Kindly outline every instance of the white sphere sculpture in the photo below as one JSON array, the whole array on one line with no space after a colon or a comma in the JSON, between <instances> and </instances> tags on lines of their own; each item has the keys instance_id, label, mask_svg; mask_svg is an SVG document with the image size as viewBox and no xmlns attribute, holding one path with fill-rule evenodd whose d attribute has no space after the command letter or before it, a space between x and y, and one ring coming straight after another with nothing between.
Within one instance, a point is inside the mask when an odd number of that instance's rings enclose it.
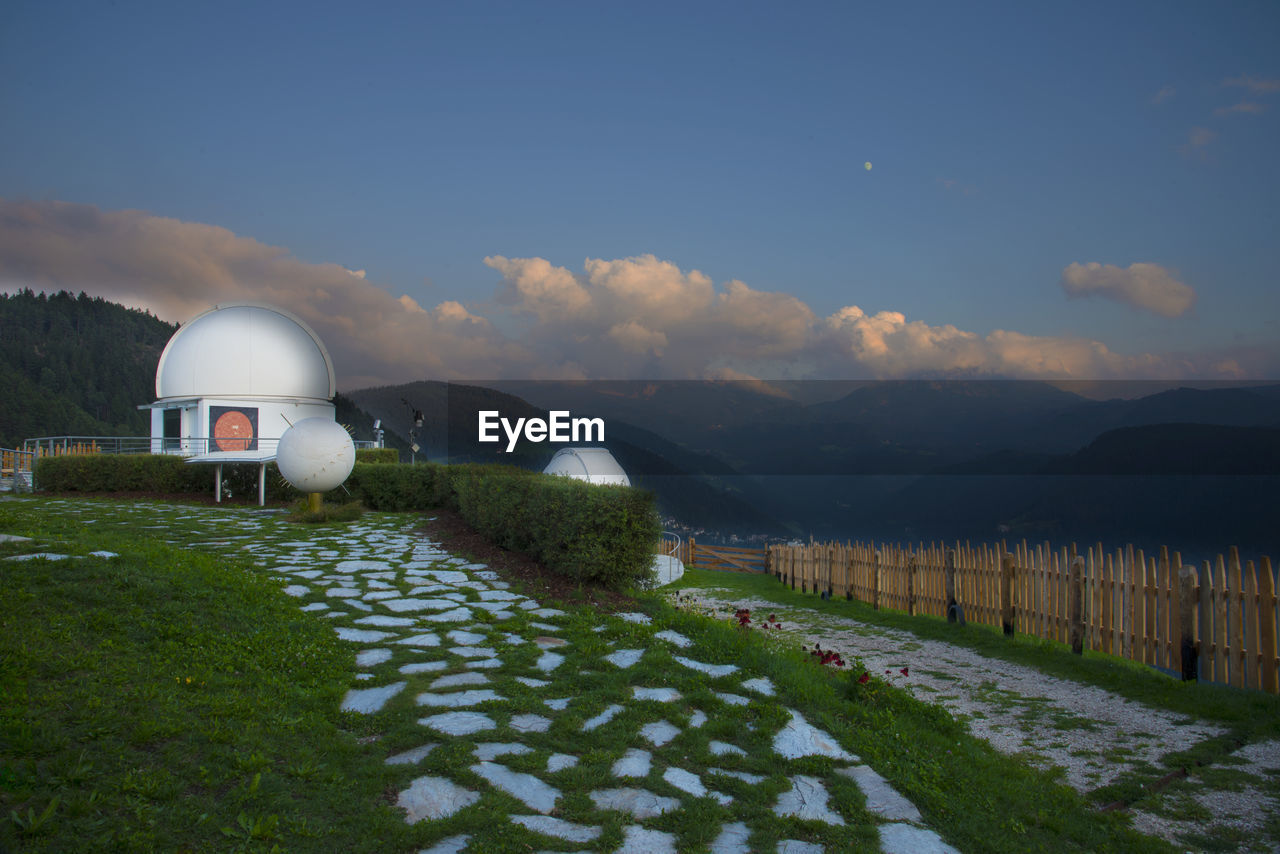
<instances>
[{"instance_id":1,"label":"white sphere sculpture","mask_svg":"<svg viewBox=\"0 0 1280 854\"><path fill-rule=\"evenodd\" d=\"M334 421L321 417L311 417L298 422L285 431L278 443L276 462L283 477L296 488L306 493L320 493L335 489L345 481L352 471L355 460L354 443L346 430Z\"/></svg>"}]
</instances>

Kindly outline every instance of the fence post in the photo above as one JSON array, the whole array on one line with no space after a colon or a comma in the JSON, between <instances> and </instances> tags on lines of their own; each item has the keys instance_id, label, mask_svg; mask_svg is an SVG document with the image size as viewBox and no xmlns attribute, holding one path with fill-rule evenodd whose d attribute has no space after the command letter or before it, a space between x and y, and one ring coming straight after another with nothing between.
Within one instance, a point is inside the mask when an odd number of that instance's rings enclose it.
<instances>
[{"instance_id":1,"label":"fence post","mask_svg":"<svg viewBox=\"0 0 1280 854\"><path fill-rule=\"evenodd\" d=\"M1180 637L1180 652L1181 676L1184 681L1196 680L1198 671L1198 651L1195 638L1196 572L1193 565L1188 564L1181 567L1178 574L1178 630Z\"/></svg>"},{"instance_id":2,"label":"fence post","mask_svg":"<svg viewBox=\"0 0 1280 854\"><path fill-rule=\"evenodd\" d=\"M879 610L880 604L880 584L882 553L880 550L874 551L874 561L872 575L872 588L871 593L873 609Z\"/></svg>"},{"instance_id":3,"label":"fence post","mask_svg":"<svg viewBox=\"0 0 1280 854\"><path fill-rule=\"evenodd\" d=\"M909 616L915 616L916 612L915 599L916 556L914 553L909 556L906 571L906 581L907 611Z\"/></svg>"},{"instance_id":4,"label":"fence post","mask_svg":"<svg viewBox=\"0 0 1280 854\"><path fill-rule=\"evenodd\" d=\"M1082 655L1084 643L1084 603L1083 599L1084 589L1084 559L1077 555L1071 562L1068 582L1069 586L1068 613L1068 619L1069 639L1073 654Z\"/></svg>"},{"instance_id":5,"label":"fence post","mask_svg":"<svg viewBox=\"0 0 1280 854\"><path fill-rule=\"evenodd\" d=\"M696 562L696 545L695 540L691 535L688 541L689 558L688 565L692 568Z\"/></svg>"},{"instance_id":6,"label":"fence post","mask_svg":"<svg viewBox=\"0 0 1280 854\"><path fill-rule=\"evenodd\" d=\"M955 581L956 565L956 550L948 547L945 558L945 590L947 619L949 623L958 623L964 625L963 613L956 599L956 586Z\"/></svg>"},{"instance_id":7,"label":"fence post","mask_svg":"<svg viewBox=\"0 0 1280 854\"><path fill-rule=\"evenodd\" d=\"M1259 576L1259 614L1258 649L1261 660L1261 689L1272 694L1280 693L1280 674L1276 666L1277 643L1275 628L1276 604L1275 582L1269 557L1263 556L1260 561L1261 565L1261 572Z\"/></svg>"},{"instance_id":8,"label":"fence post","mask_svg":"<svg viewBox=\"0 0 1280 854\"><path fill-rule=\"evenodd\" d=\"M1015 571L1015 559L1013 555L1007 553L1002 557L1001 574L1001 618L1003 634L1007 636L1013 636L1015 632L1013 591Z\"/></svg>"}]
</instances>

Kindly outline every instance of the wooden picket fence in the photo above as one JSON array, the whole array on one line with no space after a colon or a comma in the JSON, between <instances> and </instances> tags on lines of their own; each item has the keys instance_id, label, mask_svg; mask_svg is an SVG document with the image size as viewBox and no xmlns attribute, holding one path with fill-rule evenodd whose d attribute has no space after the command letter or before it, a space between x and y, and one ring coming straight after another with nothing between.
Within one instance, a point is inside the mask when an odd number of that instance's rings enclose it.
<instances>
[{"instance_id":1,"label":"wooden picket fence","mask_svg":"<svg viewBox=\"0 0 1280 854\"><path fill-rule=\"evenodd\" d=\"M1074 652L1092 649L1173 671L1187 677L1280 694L1280 661L1277 657L1277 610L1276 579L1269 556L1242 565L1236 547L1199 567L1182 563L1180 554L1161 547L1155 556L1130 546L1109 553L1100 543L1079 552L1076 546L1054 548L1047 542L1030 545L1024 541L1010 549L1007 544L968 546L831 543L769 546L766 559L770 573L801 591L860 600L874 606L1001 627L1007 635L1018 632L1071 644Z\"/></svg>"},{"instance_id":2,"label":"wooden picket fence","mask_svg":"<svg viewBox=\"0 0 1280 854\"><path fill-rule=\"evenodd\" d=\"M695 539L691 537L683 543L678 555L686 566L696 566L707 569L762 573L767 571L767 554L765 549L701 544L696 543Z\"/></svg>"}]
</instances>

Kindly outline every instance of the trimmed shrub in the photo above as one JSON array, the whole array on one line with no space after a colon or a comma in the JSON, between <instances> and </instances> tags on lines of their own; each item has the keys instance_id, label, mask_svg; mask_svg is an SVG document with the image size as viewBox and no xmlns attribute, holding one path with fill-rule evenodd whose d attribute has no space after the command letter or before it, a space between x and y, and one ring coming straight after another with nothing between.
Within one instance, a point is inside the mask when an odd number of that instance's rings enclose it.
<instances>
[{"instance_id":1,"label":"trimmed shrub","mask_svg":"<svg viewBox=\"0 0 1280 854\"><path fill-rule=\"evenodd\" d=\"M619 587L645 580L651 571L653 546L661 533L652 493L629 487L592 485L566 477L476 467L458 474L453 481L460 514L480 533L506 548L527 553L543 564L574 580Z\"/></svg>"},{"instance_id":2,"label":"trimmed shrub","mask_svg":"<svg viewBox=\"0 0 1280 854\"><path fill-rule=\"evenodd\" d=\"M355 451L355 459L357 463L399 463L399 451L393 448L362 448Z\"/></svg>"},{"instance_id":3,"label":"trimmed shrub","mask_svg":"<svg viewBox=\"0 0 1280 854\"><path fill-rule=\"evenodd\" d=\"M358 461L343 488L325 494L326 502L358 501L373 511L410 512L445 506L453 508L482 535L505 548L525 553L552 570L579 582L621 587L648 578L660 529L653 494L636 488L592 485L572 479L507 466L415 464L410 466ZM61 492L154 492L175 494L206 494L213 489L211 465L187 465L181 457L170 455L88 455L44 458L36 463L35 478L38 489ZM258 465L224 465L223 484L236 497L257 496ZM295 501L303 495L281 478L275 464L267 465L266 494L271 501Z\"/></svg>"},{"instance_id":4,"label":"trimmed shrub","mask_svg":"<svg viewBox=\"0 0 1280 854\"><path fill-rule=\"evenodd\" d=\"M209 468L186 465L180 456L139 454L133 455L96 454L45 457L36 461L34 472L35 485L41 490L95 492L144 492L187 493L212 491L213 475Z\"/></svg>"}]
</instances>

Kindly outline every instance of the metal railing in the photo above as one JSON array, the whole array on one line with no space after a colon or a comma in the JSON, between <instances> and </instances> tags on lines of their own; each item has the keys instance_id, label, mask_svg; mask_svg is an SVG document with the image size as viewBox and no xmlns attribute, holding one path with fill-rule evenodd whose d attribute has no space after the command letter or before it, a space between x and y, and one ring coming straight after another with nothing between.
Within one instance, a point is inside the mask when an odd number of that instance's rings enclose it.
<instances>
[{"instance_id":1,"label":"metal railing","mask_svg":"<svg viewBox=\"0 0 1280 854\"><path fill-rule=\"evenodd\" d=\"M38 456L58 456L70 454L169 454L192 456L217 451L274 451L280 439L276 438L245 439L201 437L168 438L148 437L76 436L53 436L28 439L23 442L22 453ZM375 443L368 440L354 440L356 449L375 447Z\"/></svg>"}]
</instances>

